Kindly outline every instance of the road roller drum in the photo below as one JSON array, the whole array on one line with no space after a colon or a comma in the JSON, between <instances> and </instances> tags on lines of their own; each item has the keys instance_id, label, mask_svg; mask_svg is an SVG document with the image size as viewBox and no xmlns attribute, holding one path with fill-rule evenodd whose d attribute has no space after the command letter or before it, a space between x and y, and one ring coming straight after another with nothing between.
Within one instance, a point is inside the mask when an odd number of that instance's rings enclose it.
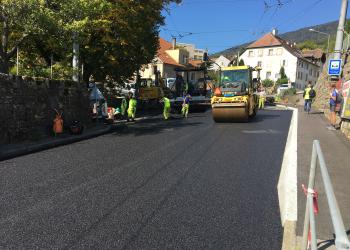
<instances>
[{"instance_id":1,"label":"road roller drum","mask_svg":"<svg viewBox=\"0 0 350 250\"><path fill-rule=\"evenodd\" d=\"M212 106L212 115L215 122L247 122L249 117L248 110L245 104L243 103L241 104L216 104Z\"/></svg>"}]
</instances>

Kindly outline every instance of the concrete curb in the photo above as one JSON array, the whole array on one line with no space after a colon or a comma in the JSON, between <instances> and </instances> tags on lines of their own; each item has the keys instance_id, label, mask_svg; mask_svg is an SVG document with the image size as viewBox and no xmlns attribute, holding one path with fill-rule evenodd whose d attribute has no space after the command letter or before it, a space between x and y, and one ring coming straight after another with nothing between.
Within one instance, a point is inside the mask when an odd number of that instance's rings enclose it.
<instances>
[{"instance_id":1,"label":"concrete curb","mask_svg":"<svg viewBox=\"0 0 350 250\"><path fill-rule=\"evenodd\" d=\"M281 218L281 222L284 229L282 249L287 250L291 249L296 250L296 233L297 211L297 144L298 122L298 109L289 107L284 107L285 109L294 111L293 113L289 130L282 163L280 175L277 187L278 191L279 202Z\"/></svg>"},{"instance_id":2,"label":"concrete curb","mask_svg":"<svg viewBox=\"0 0 350 250\"><path fill-rule=\"evenodd\" d=\"M122 121L117 123L109 125L105 128L100 129L96 131L90 132L85 134L72 136L67 138L63 138L52 141L39 143L30 145L26 145L19 147L15 149L11 149L0 152L0 161L2 161L29 154L42 151L53 148L70 144L81 141L86 140L106 134L110 133L115 131L117 125L124 125L128 123L126 121ZM156 117L141 117L134 120L139 121L145 120L156 119ZM129 123L132 124L134 123Z\"/></svg>"},{"instance_id":3,"label":"concrete curb","mask_svg":"<svg viewBox=\"0 0 350 250\"><path fill-rule=\"evenodd\" d=\"M100 130L85 134L70 137L66 138L58 139L54 141L45 142L31 145L25 145L18 148L14 149L7 150L0 153L0 161L6 160L17 157L37 152L65 145L93 138L93 137L97 137L110 132L113 130L111 125L110 124L107 128L101 129Z\"/></svg>"}]
</instances>

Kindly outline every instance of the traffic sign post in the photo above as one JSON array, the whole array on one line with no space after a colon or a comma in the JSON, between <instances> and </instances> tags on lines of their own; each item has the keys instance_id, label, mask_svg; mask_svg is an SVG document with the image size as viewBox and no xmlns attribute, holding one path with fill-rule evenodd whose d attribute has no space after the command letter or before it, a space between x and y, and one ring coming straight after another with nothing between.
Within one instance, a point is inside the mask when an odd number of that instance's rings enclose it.
<instances>
[{"instance_id":1,"label":"traffic sign post","mask_svg":"<svg viewBox=\"0 0 350 250\"><path fill-rule=\"evenodd\" d=\"M335 76L339 76L341 74L341 70L342 60L340 59L331 59L330 61L329 59L328 71L328 75Z\"/></svg>"}]
</instances>

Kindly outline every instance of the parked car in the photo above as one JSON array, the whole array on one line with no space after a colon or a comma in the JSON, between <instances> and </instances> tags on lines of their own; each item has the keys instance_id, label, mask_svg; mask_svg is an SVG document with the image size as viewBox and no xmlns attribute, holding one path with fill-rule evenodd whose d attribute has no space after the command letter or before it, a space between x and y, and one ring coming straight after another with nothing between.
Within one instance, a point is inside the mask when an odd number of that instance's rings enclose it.
<instances>
[{"instance_id":1,"label":"parked car","mask_svg":"<svg viewBox=\"0 0 350 250\"><path fill-rule=\"evenodd\" d=\"M283 91L288 90L290 88L288 84L281 84L277 89L277 94L279 94Z\"/></svg>"}]
</instances>

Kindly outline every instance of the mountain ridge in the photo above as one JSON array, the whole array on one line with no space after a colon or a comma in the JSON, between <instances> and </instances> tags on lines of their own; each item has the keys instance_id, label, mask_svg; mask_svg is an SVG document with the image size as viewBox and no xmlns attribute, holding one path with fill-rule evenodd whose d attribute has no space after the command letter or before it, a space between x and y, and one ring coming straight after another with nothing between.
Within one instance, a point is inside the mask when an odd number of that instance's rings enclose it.
<instances>
[{"instance_id":1,"label":"mountain ridge","mask_svg":"<svg viewBox=\"0 0 350 250\"><path fill-rule=\"evenodd\" d=\"M306 27L280 34L278 36L288 41L295 43L300 43L309 40L313 41L316 43L322 43L328 40L326 35L319 34L314 32L310 32L309 29L314 29L318 31L330 34L331 36L335 36L337 31L338 21L327 22L327 23L310 26ZM233 56L238 54L238 52L242 52L246 47L254 41L251 41L246 43L241 44L222 51L217 52L212 54L211 57L218 57L223 54L225 57L232 58Z\"/></svg>"}]
</instances>

